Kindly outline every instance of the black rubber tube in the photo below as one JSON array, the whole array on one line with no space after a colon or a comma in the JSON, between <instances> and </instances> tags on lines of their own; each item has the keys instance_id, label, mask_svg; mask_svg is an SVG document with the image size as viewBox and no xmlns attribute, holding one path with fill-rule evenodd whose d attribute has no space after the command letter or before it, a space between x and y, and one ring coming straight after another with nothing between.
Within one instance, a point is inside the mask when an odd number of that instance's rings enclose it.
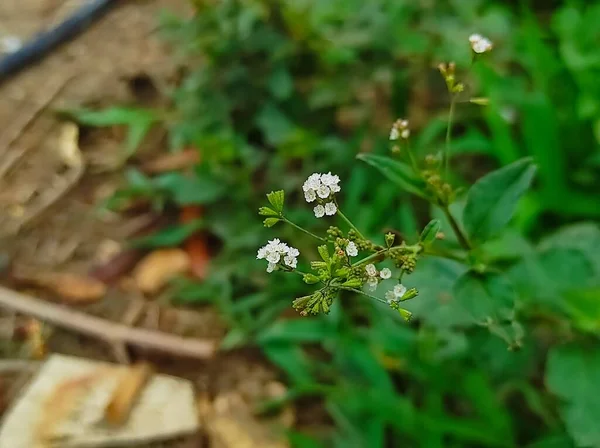
<instances>
[{"instance_id":1,"label":"black rubber tube","mask_svg":"<svg viewBox=\"0 0 600 448\"><path fill-rule=\"evenodd\" d=\"M27 66L40 61L53 49L68 41L86 29L92 23L103 15L108 10L110 6L116 5L117 1L109 0L90 0L83 6L64 21L54 28L39 34L19 50L6 56L0 60L0 83L7 80L10 76L15 74Z\"/></svg>"}]
</instances>

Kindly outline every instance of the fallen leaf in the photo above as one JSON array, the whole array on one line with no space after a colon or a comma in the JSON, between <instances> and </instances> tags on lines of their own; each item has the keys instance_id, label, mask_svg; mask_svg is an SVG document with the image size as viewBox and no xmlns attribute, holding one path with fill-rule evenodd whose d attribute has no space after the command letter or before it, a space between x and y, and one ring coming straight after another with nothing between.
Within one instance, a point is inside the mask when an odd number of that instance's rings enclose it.
<instances>
[{"instance_id":1,"label":"fallen leaf","mask_svg":"<svg viewBox=\"0 0 600 448\"><path fill-rule=\"evenodd\" d=\"M172 171L180 170L196 164L200 161L200 153L195 149L186 149L186 150L161 156L143 164L142 171L148 174L154 174Z\"/></svg>"},{"instance_id":2,"label":"fallen leaf","mask_svg":"<svg viewBox=\"0 0 600 448\"><path fill-rule=\"evenodd\" d=\"M125 371L122 376L105 411L104 415L107 422L116 426L120 426L124 424L128 418L132 409L135 404L138 397L152 375L153 370L149 364L144 363L133 366Z\"/></svg>"},{"instance_id":3,"label":"fallen leaf","mask_svg":"<svg viewBox=\"0 0 600 448\"><path fill-rule=\"evenodd\" d=\"M139 262L133 274L136 284L140 291L151 294L158 292L170 280L177 275L182 274L188 271L190 267L190 261L189 257L185 251L180 249L161 249L150 253Z\"/></svg>"},{"instance_id":4,"label":"fallen leaf","mask_svg":"<svg viewBox=\"0 0 600 448\"><path fill-rule=\"evenodd\" d=\"M195 233L188 238L184 244L185 249L190 259L190 269L194 276L201 280L205 279L208 273L210 254L206 240L202 233ZM202 209L197 206L187 206L182 208L180 216L180 222L184 224L195 220L199 220L202 216Z\"/></svg>"},{"instance_id":5,"label":"fallen leaf","mask_svg":"<svg viewBox=\"0 0 600 448\"><path fill-rule=\"evenodd\" d=\"M116 255L105 263L93 267L90 272L90 276L98 280L108 284L113 283L133 269L136 265L144 256L144 251L137 249L126 249Z\"/></svg>"},{"instance_id":6,"label":"fallen leaf","mask_svg":"<svg viewBox=\"0 0 600 448\"><path fill-rule=\"evenodd\" d=\"M76 168L83 165L83 158L78 144L79 134L79 127L74 123L68 122L63 124L62 129L61 127L58 143L58 150L62 161L70 168Z\"/></svg>"},{"instance_id":7,"label":"fallen leaf","mask_svg":"<svg viewBox=\"0 0 600 448\"><path fill-rule=\"evenodd\" d=\"M51 290L58 295L62 299L73 304L81 304L94 302L102 298L106 294L107 288L105 284L95 278L80 274L61 272L28 272L21 269L16 269L12 274L13 278L20 282L33 284L37 286Z\"/></svg>"}]
</instances>

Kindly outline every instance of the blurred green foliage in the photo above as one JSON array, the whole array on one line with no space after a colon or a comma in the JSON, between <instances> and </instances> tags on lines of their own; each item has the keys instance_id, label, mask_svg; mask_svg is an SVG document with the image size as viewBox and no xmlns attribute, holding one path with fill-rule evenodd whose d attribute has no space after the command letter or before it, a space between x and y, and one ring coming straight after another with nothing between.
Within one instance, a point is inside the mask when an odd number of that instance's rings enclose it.
<instances>
[{"instance_id":1,"label":"blurred green foliage","mask_svg":"<svg viewBox=\"0 0 600 448\"><path fill-rule=\"evenodd\" d=\"M290 387L287 397L264 405L267 412L289 400L319 399L333 423L331 432L310 438L312 418L299 410L298 432L289 434L293 446L379 447L388 446L457 447L600 447L600 340L600 228L593 221L600 217L600 26L600 3L583 1L555 2L527 6L527 2L404 0L225 0L196 2L197 14L192 18L164 17L164 30L183 64L182 82L173 90L171 111L144 112L136 119L126 115L116 122L131 126L127 149L141 141L139 134L158 121L169 130L172 151L190 146L201 149L202 161L191 174L167 173L151 179L130 170L126 185L110 206L132 198L150 197L158 208L166 204L207 204L203 222L171 229L137 244L152 246L175 245L200 226L221 241L219 254L212 260L210 277L201 285L184 279L173 284L173 298L182 303L211 303L219 308L232 328L223 342L224 350L255 344L281 369ZM434 67L440 62L455 60L459 69L471 64L467 36L480 31L496 44L486 63L475 66L469 95L489 97L489 107L460 104L454 130L452 167L458 184L467 185L494 167L508 165L525 156L532 157L539 169L533 190L522 199L510 228L501 232L457 202L451 209L454 216L465 216L464 225L471 235L495 236L480 248L489 262L501 266L514 290L502 295L515 302L519 321L488 328L477 327L468 311L473 292L487 289L459 263L434 257L423 260L408 281L421 292L408 306L416 320L408 326L386 307L347 295L335 303L330 315L303 319L279 318L307 288L299 278L269 278L255 258L256 249L273 233L261 227L256 211L268 191L285 188L292 218L304 227L322 229L303 202L299 186L314 171L333 171L342 178L344 212L371 238L394 227L409 241L418 241L419 231L431 216L441 221L448 249L458 246L443 215L398 189L410 184L403 171L389 167L394 184L354 157L360 152L374 165L387 151L388 130L396 116L408 116L414 126L415 149L422 157L443 147L447 101L444 83ZM315 259L314 245L294 229L281 226L277 236L293 240L302 253ZM521 349L508 351L506 337L520 337ZM491 280L503 292L505 283Z\"/></svg>"}]
</instances>

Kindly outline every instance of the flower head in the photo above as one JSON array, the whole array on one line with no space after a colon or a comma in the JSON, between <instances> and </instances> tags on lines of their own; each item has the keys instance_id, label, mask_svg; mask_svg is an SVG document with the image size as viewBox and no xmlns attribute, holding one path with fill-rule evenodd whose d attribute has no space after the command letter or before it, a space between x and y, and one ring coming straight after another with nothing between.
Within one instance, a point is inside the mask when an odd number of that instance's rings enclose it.
<instances>
[{"instance_id":1,"label":"flower head","mask_svg":"<svg viewBox=\"0 0 600 448\"><path fill-rule=\"evenodd\" d=\"M406 293L407 290L405 286L401 284L396 284L392 290L386 292L385 297L389 304L390 303L400 301Z\"/></svg>"},{"instance_id":2,"label":"flower head","mask_svg":"<svg viewBox=\"0 0 600 448\"><path fill-rule=\"evenodd\" d=\"M356 245L353 241L350 241L346 247L346 252L348 256L352 257L356 257L358 254L358 249Z\"/></svg>"},{"instance_id":3,"label":"flower head","mask_svg":"<svg viewBox=\"0 0 600 448\"><path fill-rule=\"evenodd\" d=\"M297 264L297 258L300 254L297 249L289 246L278 239L275 239L268 242L268 244L258 249L257 255L257 259L265 259L268 261L267 272L272 272L278 268L282 259L285 266L292 268L295 268Z\"/></svg>"},{"instance_id":4,"label":"flower head","mask_svg":"<svg viewBox=\"0 0 600 448\"><path fill-rule=\"evenodd\" d=\"M328 202L330 203L326 203L324 209L326 215L330 216L335 215L335 214L337 211L337 207L335 203L333 202Z\"/></svg>"},{"instance_id":5,"label":"flower head","mask_svg":"<svg viewBox=\"0 0 600 448\"><path fill-rule=\"evenodd\" d=\"M392 273L390 269L389 268L385 268L380 271L380 277L383 279L387 279L391 278Z\"/></svg>"},{"instance_id":6,"label":"flower head","mask_svg":"<svg viewBox=\"0 0 600 448\"><path fill-rule=\"evenodd\" d=\"M368 264L365 266L365 270L368 276L371 277L377 276L377 270L374 264Z\"/></svg>"},{"instance_id":7,"label":"flower head","mask_svg":"<svg viewBox=\"0 0 600 448\"><path fill-rule=\"evenodd\" d=\"M400 138L404 139L408 139L410 135L409 122L405 119L399 119L394 122L391 130L389 139L394 142Z\"/></svg>"},{"instance_id":8,"label":"flower head","mask_svg":"<svg viewBox=\"0 0 600 448\"><path fill-rule=\"evenodd\" d=\"M325 209L322 205L318 204L320 205L315 206L313 210L315 217L320 218L324 216L325 214Z\"/></svg>"},{"instance_id":9,"label":"flower head","mask_svg":"<svg viewBox=\"0 0 600 448\"><path fill-rule=\"evenodd\" d=\"M317 173L310 175L303 185L304 196L307 202L313 202L316 200L319 204L313 209L315 216L319 218L325 215L331 216L337 212L337 207L333 201L333 195L341 190L339 184L340 180L339 176L334 175L330 172L325 174Z\"/></svg>"},{"instance_id":10,"label":"flower head","mask_svg":"<svg viewBox=\"0 0 600 448\"><path fill-rule=\"evenodd\" d=\"M480 54L491 51L493 47L493 43L485 37L479 34L473 34L469 37L469 41L472 49L475 53Z\"/></svg>"}]
</instances>

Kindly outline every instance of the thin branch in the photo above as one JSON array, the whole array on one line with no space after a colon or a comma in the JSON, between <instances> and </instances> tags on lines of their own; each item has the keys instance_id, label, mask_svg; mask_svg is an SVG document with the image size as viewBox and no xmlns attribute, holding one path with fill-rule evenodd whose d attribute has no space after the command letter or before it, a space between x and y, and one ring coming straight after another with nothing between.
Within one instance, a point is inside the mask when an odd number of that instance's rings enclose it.
<instances>
[{"instance_id":1,"label":"thin branch","mask_svg":"<svg viewBox=\"0 0 600 448\"><path fill-rule=\"evenodd\" d=\"M199 359L205 359L213 356L217 347L217 341L186 338L160 332L130 327L126 325L112 322L80 312L76 311L1 287L0 288L0 306L24 314L35 317L46 322L103 340L112 345L116 343L130 344L176 355Z\"/></svg>"}]
</instances>

